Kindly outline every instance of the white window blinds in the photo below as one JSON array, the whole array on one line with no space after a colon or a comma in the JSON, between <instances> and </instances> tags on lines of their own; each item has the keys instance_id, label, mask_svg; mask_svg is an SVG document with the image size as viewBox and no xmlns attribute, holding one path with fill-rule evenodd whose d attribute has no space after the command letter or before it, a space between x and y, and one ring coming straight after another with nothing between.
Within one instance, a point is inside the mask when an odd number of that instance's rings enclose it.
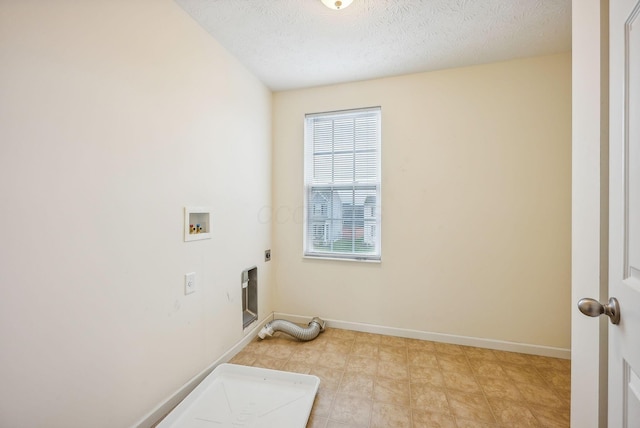
<instances>
[{"instance_id":1,"label":"white window blinds","mask_svg":"<svg viewBox=\"0 0 640 428\"><path fill-rule=\"evenodd\" d=\"M305 121L305 196L304 255L308 256L366 260L381 260L380 238L380 202L381 162L380 158L381 136L381 109L377 107L364 109L306 115Z\"/></svg>"}]
</instances>

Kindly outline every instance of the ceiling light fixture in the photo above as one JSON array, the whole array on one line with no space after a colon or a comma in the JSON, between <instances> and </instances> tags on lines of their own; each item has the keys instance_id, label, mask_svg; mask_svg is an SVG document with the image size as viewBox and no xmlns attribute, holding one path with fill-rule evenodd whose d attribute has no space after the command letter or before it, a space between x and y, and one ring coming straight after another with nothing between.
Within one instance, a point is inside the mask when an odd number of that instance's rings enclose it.
<instances>
[{"instance_id":1,"label":"ceiling light fixture","mask_svg":"<svg viewBox=\"0 0 640 428\"><path fill-rule=\"evenodd\" d=\"M321 0L324 5L331 9L338 10L343 9L347 7L351 4L353 0Z\"/></svg>"}]
</instances>

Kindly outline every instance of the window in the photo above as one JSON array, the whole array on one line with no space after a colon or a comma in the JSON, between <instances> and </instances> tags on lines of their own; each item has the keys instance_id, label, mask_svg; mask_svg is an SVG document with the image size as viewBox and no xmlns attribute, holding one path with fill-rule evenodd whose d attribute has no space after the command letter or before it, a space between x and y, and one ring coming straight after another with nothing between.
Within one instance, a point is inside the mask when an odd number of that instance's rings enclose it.
<instances>
[{"instance_id":1,"label":"window","mask_svg":"<svg viewBox=\"0 0 640 428\"><path fill-rule=\"evenodd\" d=\"M305 195L304 256L364 260L381 260L380 235L380 205L381 161L380 157L381 137L381 108L372 108L326 113L310 114L305 117Z\"/></svg>"}]
</instances>

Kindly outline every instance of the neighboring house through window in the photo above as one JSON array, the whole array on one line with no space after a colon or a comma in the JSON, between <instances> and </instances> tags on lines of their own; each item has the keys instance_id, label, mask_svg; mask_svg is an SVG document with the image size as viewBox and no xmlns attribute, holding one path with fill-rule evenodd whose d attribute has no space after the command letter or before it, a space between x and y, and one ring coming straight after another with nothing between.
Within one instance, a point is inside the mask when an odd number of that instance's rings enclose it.
<instances>
[{"instance_id":1,"label":"neighboring house through window","mask_svg":"<svg viewBox=\"0 0 640 428\"><path fill-rule=\"evenodd\" d=\"M304 256L364 260L381 260L380 240L381 124L381 108L370 108L326 113L308 114L305 119L305 215Z\"/></svg>"}]
</instances>

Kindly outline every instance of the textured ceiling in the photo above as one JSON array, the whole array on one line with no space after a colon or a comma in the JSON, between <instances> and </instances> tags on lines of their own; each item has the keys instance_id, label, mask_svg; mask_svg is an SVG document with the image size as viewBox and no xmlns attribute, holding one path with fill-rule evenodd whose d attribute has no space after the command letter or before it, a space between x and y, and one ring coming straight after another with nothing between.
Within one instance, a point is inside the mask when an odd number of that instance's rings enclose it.
<instances>
[{"instance_id":1,"label":"textured ceiling","mask_svg":"<svg viewBox=\"0 0 640 428\"><path fill-rule=\"evenodd\" d=\"M571 0L354 0L351 6L340 11L330 10L318 0L176 0L198 23L271 89L275 91L361 80L564 52L571 49Z\"/></svg>"}]
</instances>

